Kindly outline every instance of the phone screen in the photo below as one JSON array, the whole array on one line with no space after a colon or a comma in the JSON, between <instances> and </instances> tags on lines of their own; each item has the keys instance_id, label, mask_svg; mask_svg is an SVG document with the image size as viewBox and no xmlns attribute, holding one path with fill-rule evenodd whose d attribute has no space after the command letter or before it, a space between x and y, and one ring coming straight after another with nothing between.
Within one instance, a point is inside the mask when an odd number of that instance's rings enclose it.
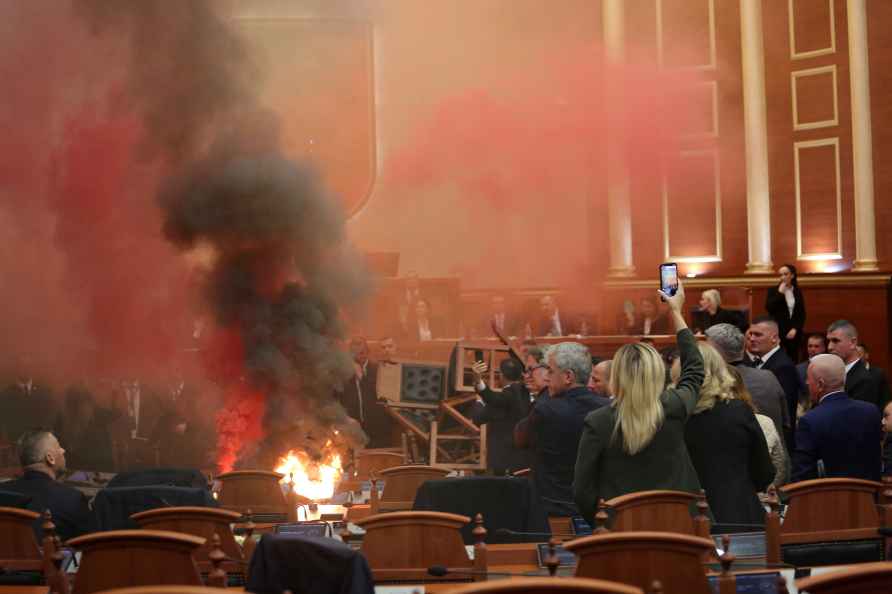
<instances>
[{"instance_id":1,"label":"phone screen","mask_svg":"<svg viewBox=\"0 0 892 594\"><path fill-rule=\"evenodd\" d=\"M660 268L661 290L669 296L673 296L677 292L678 286L678 275L677 264L672 263L661 264Z\"/></svg>"}]
</instances>

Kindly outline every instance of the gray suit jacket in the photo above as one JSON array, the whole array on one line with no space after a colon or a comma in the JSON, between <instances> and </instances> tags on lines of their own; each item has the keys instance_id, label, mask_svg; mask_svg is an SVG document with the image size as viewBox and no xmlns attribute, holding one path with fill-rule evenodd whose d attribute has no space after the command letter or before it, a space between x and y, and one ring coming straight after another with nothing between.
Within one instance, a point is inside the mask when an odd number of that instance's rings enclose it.
<instances>
[{"instance_id":1,"label":"gray suit jacket","mask_svg":"<svg viewBox=\"0 0 892 594\"><path fill-rule=\"evenodd\" d=\"M750 367L740 364L737 368L760 413L772 418L779 435L785 435L784 428L788 431L792 426L787 406L785 394L781 385L772 371Z\"/></svg>"}]
</instances>

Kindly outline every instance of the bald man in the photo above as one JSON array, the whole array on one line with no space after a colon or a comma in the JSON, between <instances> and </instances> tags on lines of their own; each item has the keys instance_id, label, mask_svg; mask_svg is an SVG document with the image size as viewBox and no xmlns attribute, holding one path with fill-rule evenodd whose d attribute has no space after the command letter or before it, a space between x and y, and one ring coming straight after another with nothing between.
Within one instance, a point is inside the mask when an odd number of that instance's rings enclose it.
<instances>
[{"instance_id":1,"label":"bald man","mask_svg":"<svg viewBox=\"0 0 892 594\"><path fill-rule=\"evenodd\" d=\"M879 481L881 472L881 450L877 445L881 440L881 415L879 410L872 404L849 398L845 391L846 367L842 359L836 355L820 354L811 360L807 373L807 385L814 408L799 420L796 432L792 482L817 478L821 476L858 478ZM819 475L819 461L823 464L824 473Z\"/></svg>"}]
</instances>

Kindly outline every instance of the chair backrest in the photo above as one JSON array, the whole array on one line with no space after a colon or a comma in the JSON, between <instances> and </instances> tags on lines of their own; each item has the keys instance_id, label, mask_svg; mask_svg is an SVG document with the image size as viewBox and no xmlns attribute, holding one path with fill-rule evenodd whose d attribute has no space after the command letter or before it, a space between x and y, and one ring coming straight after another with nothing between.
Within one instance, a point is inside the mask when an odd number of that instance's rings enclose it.
<instances>
[{"instance_id":1,"label":"chair backrest","mask_svg":"<svg viewBox=\"0 0 892 594\"><path fill-rule=\"evenodd\" d=\"M123 530L119 531L98 532L71 539L65 544L83 553L72 594L87 594L98 591L131 586L177 584L191 586L202 586L198 568L192 554L206 542L204 538L176 532L149 530Z\"/></svg>"},{"instance_id":2,"label":"chair backrest","mask_svg":"<svg viewBox=\"0 0 892 594\"><path fill-rule=\"evenodd\" d=\"M578 555L576 576L604 579L634 585L647 591L656 580L662 583L665 593L683 592L689 594L712 594L702 563L704 556L714 551L714 542L709 539L676 533L643 531L639 532L619 532L590 536L563 543L563 547Z\"/></svg>"},{"instance_id":3,"label":"chair backrest","mask_svg":"<svg viewBox=\"0 0 892 594\"><path fill-rule=\"evenodd\" d=\"M23 570L38 570L42 568L42 553L38 545L34 531L33 525L41 516L35 512L18 508L0 507L0 561L0 566L10 569Z\"/></svg>"},{"instance_id":4,"label":"chair backrest","mask_svg":"<svg viewBox=\"0 0 892 594\"><path fill-rule=\"evenodd\" d=\"M879 532L881 524L876 498L883 488L882 483L858 479L840 478L828 478L803 481L784 486L780 490L786 497L788 507L782 524L766 518L766 531L771 559L798 566L839 565L883 560L884 556L883 540Z\"/></svg>"},{"instance_id":5,"label":"chair backrest","mask_svg":"<svg viewBox=\"0 0 892 594\"><path fill-rule=\"evenodd\" d=\"M284 514L288 517L289 509L287 499L279 483L284 475L274 472L259 470L240 470L222 474L216 477L221 483L218 502L222 508L244 513L250 510L257 514Z\"/></svg>"},{"instance_id":6,"label":"chair backrest","mask_svg":"<svg viewBox=\"0 0 892 594\"><path fill-rule=\"evenodd\" d=\"M478 583L449 590L453 594L600 594L644 594L640 588L629 585L597 579L577 578L525 577L521 579L509 579Z\"/></svg>"},{"instance_id":7,"label":"chair backrest","mask_svg":"<svg viewBox=\"0 0 892 594\"><path fill-rule=\"evenodd\" d=\"M437 512L409 511L379 514L355 521L366 531L362 544L362 551L366 557L376 582L388 581L429 580L428 568L437 564L467 572L472 570L472 565L465 548L460 529L471 521L467 516ZM467 575L449 576L441 579L451 579L468 580Z\"/></svg>"},{"instance_id":8,"label":"chair backrest","mask_svg":"<svg viewBox=\"0 0 892 594\"><path fill-rule=\"evenodd\" d=\"M892 583L892 562L863 563L855 567L826 573L819 576L802 579L795 582L796 588L800 593L811 594L876 594L888 592Z\"/></svg>"},{"instance_id":9,"label":"chair backrest","mask_svg":"<svg viewBox=\"0 0 892 594\"><path fill-rule=\"evenodd\" d=\"M238 561L244 559L242 549L235 539L230 525L242 520L242 514L225 509L184 506L178 507L159 508L134 514L130 517L144 529L179 532L204 538L207 542L193 553L198 562L210 561L208 556L213 535L217 534L220 538L220 548L231 560Z\"/></svg>"},{"instance_id":10,"label":"chair backrest","mask_svg":"<svg viewBox=\"0 0 892 594\"><path fill-rule=\"evenodd\" d=\"M405 464L405 456L392 450L368 449L359 451L356 455L355 470L357 480L368 480L373 474L378 475L383 470L400 466Z\"/></svg>"},{"instance_id":11,"label":"chair backrest","mask_svg":"<svg viewBox=\"0 0 892 594\"><path fill-rule=\"evenodd\" d=\"M700 497L693 493L669 490L652 490L627 494L614 498L606 502L608 511L613 517L610 529L614 531L658 531L697 535L705 538L709 536L709 522L705 515L697 521L691 514L691 507L697 503Z\"/></svg>"},{"instance_id":12,"label":"chair backrest","mask_svg":"<svg viewBox=\"0 0 892 594\"><path fill-rule=\"evenodd\" d=\"M379 476L385 479L385 486L379 503L380 511L393 510L406 510L411 509L418 489L423 483L429 480L435 480L444 478L451 472L446 469L430 466L413 465L409 466L401 466L387 469L380 472Z\"/></svg>"},{"instance_id":13,"label":"chair backrest","mask_svg":"<svg viewBox=\"0 0 892 594\"><path fill-rule=\"evenodd\" d=\"M866 529L875 531L880 525L879 514L876 505L876 498L883 488L882 483L858 479L840 478L829 478L803 481L786 485L780 488L781 493L786 495L788 507L781 528L781 538L795 534L811 533L827 531L862 531Z\"/></svg>"}]
</instances>

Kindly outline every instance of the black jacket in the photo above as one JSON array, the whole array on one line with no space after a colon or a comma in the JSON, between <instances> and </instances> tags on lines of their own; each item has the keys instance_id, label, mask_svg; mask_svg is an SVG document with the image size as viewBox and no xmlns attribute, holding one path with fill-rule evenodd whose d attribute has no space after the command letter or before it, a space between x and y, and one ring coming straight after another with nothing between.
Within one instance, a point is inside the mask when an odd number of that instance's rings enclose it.
<instances>
[{"instance_id":1,"label":"black jacket","mask_svg":"<svg viewBox=\"0 0 892 594\"><path fill-rule=\"evenodd\" d=\"M793 362L783 348L776 350L772 356L765 361L761 368L772 372L777 378L784 392L788 409L788 414L792 425L795 425L796 414L799 395L799 374ZM752 361L747 358L745 360L749 366L754 367Z\"/></svg>"},{"instance_id":2,"label":"black jacket","mask_svg":"<svg viewBox=\"0 0 892 594\"><path fill-rule=\"evenodd\" d=\"M792 316L787 305L785 295L778 290L777 285L768 289L765 308L771 317L777 322L779 329L779 335L784 348L792 358L798 359L799 349L803 339L803 329L806 318L806 310L802 292L797 285L793 290L795 301ZM786 338L787 333L794 328L798 331L793 341Z\"/></svg>"},{"instance_id":3,"label":"black jacket","mask_svg":"<svg viewBox=\"0 0 892 594\"><path fill-rule=\"evenodd\" d=\"M719 307L715 314L710 314L706 311L697 312L694 316L694 326L702 332L714 325L722 323L730 324L736 327L745 333L747 329L747 323L745 313L740 311L728 310Z\"/></svg>"},{"instance_id":4,"label":"black jacket","mask_svg":"<svg viewBox=\"0 0 892 594\"><path fill-rule=\"evenodd\" d=\"M770 457L765 437L753 412L745 403L739 400L732 400L727 402L717 402L713 408L691 416L685 428L685 442L701 485L705 490L710 509L717 523L752 524L763 524L765 513L756 493L764 490L774 478L775 470Z\"/></svg>"},{"instance_id":5,"label":"black jacket","mask_svg":"<svg viewBox=\"0 0 892 594\"><path fill-rule=\"evenodd\" d=\"M527 450L514 447L513 432L515 425L529 414L531 407L529 392L522 383L513 383L504 387L501 392L496 392L488 387L479 392L485 403L476 420L480 424L487 424L488 469L497 476L529 467L529 458Z\"/></svg>"},{"instance_id":6,"label":"black jacket","mask_svg":"<svg viewBox=\"0 0 892 594\"><path fill-rule=\"evenodd\" d=\"M337 396L339 401L346 411L348 415L358 421L369 438L366 448L379 448L392 446L391 431L393 423L383 404L378 402L377 387L378 364L370 361L367 365L364 377L357 382L355 378L351 378L345 382L343 389Z\"/></svg>"},{"instance_id":7,"label":"black jacket","mask_svg":"<svg viewBox=\"0 0 892 594\"><path fill-rule=\"evenodd\" d=\"M64 541L89 532L93 530L93 517L88 505L88 500L83 493L69 486L60 483L45 473L27 469L20 479L2 483L3 490L21 493L30 496L31 501L26 508L39 513L49 508L60 538ZM40 528L41 521L39 518L35 524L35 529L38 539L42 538L42 532Z\"/></svg>"},{"instance_id":8,"label":"black jacket","mask_svg":"<svg viewBox=\"0 0 892 594\"><path fill-rule=\"evenodd\" d=\"M573 482L577 453L586 417L591 411L607 406L610 400L593 394L586 387L575 387L560 394L538 399L529 417L529 436L532 453L532 476L536 490L548 515L557 516L578 515L573 500Z\"/></svg>"},{"instance_id":9,"label":"black jacket","mask_svg":"<svg viewBox=\"0 0 892 594\"><path fill-rule=\"evenodd\" d=\"M887 381L883 386L884 375L880 376L880 371L875 372L873 368L868 369L863 360L858 360L846 375L846 382L845 389L850 398L872 403L881 410L889 398Z\"/></svg>"},{"instance_id":10,"label":"black jacket","mask_svg":"<svg viewBox=\"0 0 892 594\"><path fill-rule=\"evenodd\" d=\"M607 499L639 491L662 489L699 492L700 485L684 441L684 426L697 402L704 375L703 360L693 333L686 329L677 334L682 369L680 379L675 388L667 388L659 398L665 413L663 422L648 445L635 454L628 454L623 446L621 431L614 436L616 406L604 407L588 415L578 449L578 456L575 467L574 496L582 516L594 525L593 518L600 498Z\"/></svg>"}]
</instances>

